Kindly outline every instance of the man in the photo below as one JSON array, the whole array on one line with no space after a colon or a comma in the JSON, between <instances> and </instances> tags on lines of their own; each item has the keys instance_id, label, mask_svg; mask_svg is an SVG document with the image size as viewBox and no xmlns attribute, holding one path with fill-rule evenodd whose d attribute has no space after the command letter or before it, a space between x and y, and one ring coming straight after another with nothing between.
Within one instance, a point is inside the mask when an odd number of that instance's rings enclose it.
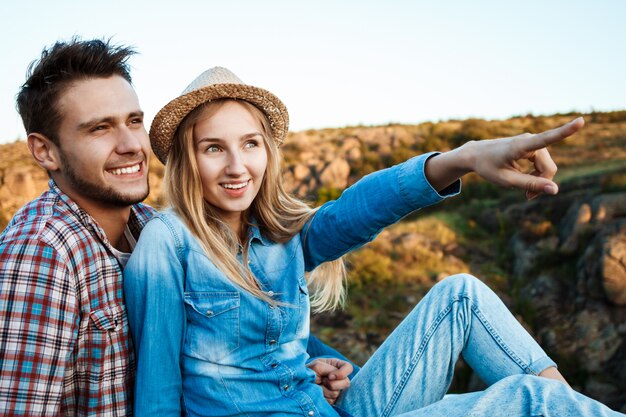
<instances>
[{"instance_id":1,"label":"man","mask_svg":"<svg viewBox=\"0 0 626 417\"><path fill-rule=\"evenodd\" d=\"M152 210L139 204L149 193L147 169L150 146L137 96L132 87L127 60L134 52L128 48L112 46L100 40L82 42L75 39L67 43L58 43L43 52L17 96L18 109L26 129L28 146L37 163L48 171L50 189L18 212L0 237L0 361L0 409L11 415L125 415L129 413L134 361L123 299L122 267Z\"/></svg>"},{"instance_id":2,"label":"man","mask_svg":"<svg viewBox=\"0 0 626 417\"><path fill-rule=\"evenodd\" d=\"M0 237L0 409L4 415L52 416L57 415L123 416L131 414L134 359L123 297L122 269L142 228L152 215L152 208L140 204L149 193L147 174L150 146L137 96L132 86L127 59L134 54L134 50L98 40L84 41L74 39L68 42L59 42L42 52L41 59L30 67L30 73L17 98L18 109L26 129L28 146L37 163L48 172L50 189L18 211ZM346 377L353 368L346 362L334 359L317 359L310 364L331 403L349 383ZM316 355L341 356L313 338Z\"/></svg>"}]
</instances>

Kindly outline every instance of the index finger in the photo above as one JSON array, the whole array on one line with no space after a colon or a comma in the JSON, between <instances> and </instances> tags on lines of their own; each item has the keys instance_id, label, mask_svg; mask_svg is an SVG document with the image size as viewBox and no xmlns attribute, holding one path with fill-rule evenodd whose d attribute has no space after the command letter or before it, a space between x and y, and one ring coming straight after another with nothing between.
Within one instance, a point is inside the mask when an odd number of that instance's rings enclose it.
<instances>
[{"instance_id":1,"label":"index finger","mask_svg":"<svg viewBox=\"0 0 626 417\"><path fill-rule=\"evenodd\" d=\"M521 147L524 152L531 152L543 148L560 141L574 134L584 126L584 120L581 116L572 121L559 127L525 138L521 142Z\"/></svg>"}]
</instances>

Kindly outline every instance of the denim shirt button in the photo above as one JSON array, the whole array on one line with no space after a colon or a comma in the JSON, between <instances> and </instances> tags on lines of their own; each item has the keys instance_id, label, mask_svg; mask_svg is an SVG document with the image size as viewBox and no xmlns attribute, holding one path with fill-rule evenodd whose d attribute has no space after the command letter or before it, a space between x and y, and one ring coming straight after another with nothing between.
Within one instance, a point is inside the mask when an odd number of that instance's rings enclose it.
<instances>
[{"instance_id":1,"label":"denim shirt button","mask_svg":"<svg viewBox=\"0 0 626 417\"><path fill-rule=\"evenodd\" d=\"M274 292L270 290L270 291L267 292L267 295L271 297L274 296Z\"/></svg>"},{"instance_id":2,"label":"denim shirt button","mask_svg":"<svg viewBox=\"0 0 626 417\"><path fill-rule=\"evenodd\" d=\"M273 339L269 341L269 344L272 345L276 344L276 340Z\"/></svg>"},{"instance_id":3,"label":"denim shirt button","mask_svg":"<svg viewBox=\"0 0 626 417\"><path fill-rule=\"evenodd\" d=\"M315 414L313 410L312 410L308 412L309 417L310 416L314 416L314 414Z\"/></svg>"},{"instance_id":4,"label":"denim shirt button","mask_svg":"<svg viewBox=\"0 0 626 417\"><path fill-rule=\"evenodd\" d=\"M286 392L290 387L289 385L284 385L283 388Z\"/></svg>"},{"instance_id":5,"label":"denim shirt button","mask_svg":"<svg viewBox=\"0 0 626 417\"><path fill-rule=\"evenodd\" d=\"M207 310L206 313L206 315L211 316L213 315L213 311L211 310Z\"/></svg>"},{"instance_id":6,"label":"denim shirt button","mask_svg":"<svg viewBox=\"0 0 626 417\"><path fill-rule=\"evenodd\" d=\"M272 368L274 369L278 367L278 363L272 363L271 365L271 369Z\"/></svg>"}]
</instances>

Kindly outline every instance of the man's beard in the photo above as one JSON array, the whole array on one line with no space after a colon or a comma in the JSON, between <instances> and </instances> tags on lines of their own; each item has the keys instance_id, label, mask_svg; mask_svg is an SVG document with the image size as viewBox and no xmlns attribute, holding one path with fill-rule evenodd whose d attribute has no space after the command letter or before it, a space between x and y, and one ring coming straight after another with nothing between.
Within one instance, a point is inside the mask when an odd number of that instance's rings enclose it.
<instances>
[{"instance_id":1,"label":"man's beard","mask_svg":"<svg viewBox=\"0 0 626 417\"><path fill-rule=\"evenodd\" d=\"M146 178L146 192L139 195L124 194L117 191L111 187L107 187L102 185L93 183L83 179L76 173L71 163L69 163L63 152L60 152L60 161L63 167L63 172L72 185L82 196L114 206L121 207L126 207L143 201L149 195L149 187L148 178Z\"/></svg>"}]
</instances>

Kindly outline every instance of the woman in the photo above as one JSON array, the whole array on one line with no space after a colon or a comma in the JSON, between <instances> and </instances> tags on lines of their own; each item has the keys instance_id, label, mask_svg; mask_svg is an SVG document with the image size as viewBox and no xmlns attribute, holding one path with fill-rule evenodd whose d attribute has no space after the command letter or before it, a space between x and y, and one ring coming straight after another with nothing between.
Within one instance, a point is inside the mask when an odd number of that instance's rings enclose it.
<instances>
[{"instance_id":1,"label":"woman","mask_svg":"<svg viewBox=\"0 0 626 417\"><path fill-rule=\"evenodd\" d=\"M156 115L150 134L154 153L166 165L165 188L172 207L148 223L125 271L125 292L137 355L136 414L166 416L296 415L307 416L334 416L344 412L354 416L423 415L522 415L547 409L556 416L570 411L611 416L607 408L569 389L552 362L489 289L470 275L450 277L437 284L351 381L346 378L351 368L345 362L331 359L309 362L306 347L309 334L309 306L321 311L334 308L343 301L344 272L341 256L374 238L380 230L413 211L459 193L461 176L472 170L496 184L521 187L532 193L557 193L552 178L556 169L545 147L576 132L584 124L581 119L544 134L470 143L448 153L424 155L368 176L346 190L339 199L314 210L285 193L281 182L279 147L288 132L288 114L282 102L268 91L245 84L224 67L207 70ZM454 364L460 353L491 387L486 392L444 397L452 377ZM533 159L537 172L530 176L517 172L515 159Z\"/></svg>"}]
</instances>

